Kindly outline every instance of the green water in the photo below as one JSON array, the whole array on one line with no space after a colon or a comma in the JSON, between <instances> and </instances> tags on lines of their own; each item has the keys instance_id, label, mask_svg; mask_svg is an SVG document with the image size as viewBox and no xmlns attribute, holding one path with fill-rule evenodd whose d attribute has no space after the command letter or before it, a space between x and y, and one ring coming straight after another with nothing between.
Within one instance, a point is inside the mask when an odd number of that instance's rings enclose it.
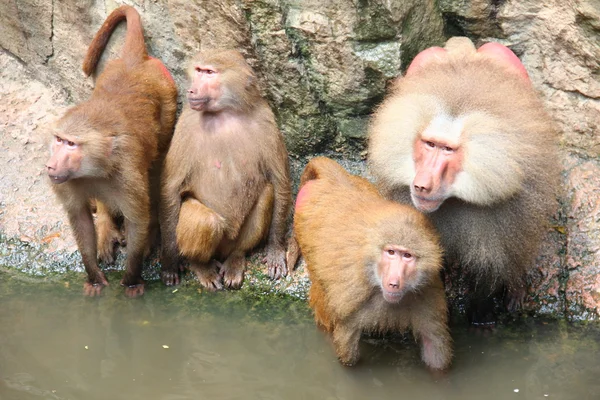
<instances>
[{"instance_id":1,"label":"green water","mask_svg":"<svg viewBox=\"0 0 600 400\"><path fill-rule=\"evenodd\" d=\"M157 283L150 285L143 298L132 300L123 297L121 288L109 287L101 299L82 298L79 285L15 283L10 277L0 276L0 399L130 399L397 399L600 399L600 331L597 326L575 327L563 322L543 322L532 319L502 327L487 335L470 331L465 325L453 326L452 332L455 343L455 356L452 368L444 377L433 377L419 360L417 347L410 338L365 339L361 344L362 362L354 368L339 366L327 336L315 327L310 311L303 302L281 298L255 299L230 292L199 294L195 286L179 288L176 292Z\"/></svg>"}]
</instances>

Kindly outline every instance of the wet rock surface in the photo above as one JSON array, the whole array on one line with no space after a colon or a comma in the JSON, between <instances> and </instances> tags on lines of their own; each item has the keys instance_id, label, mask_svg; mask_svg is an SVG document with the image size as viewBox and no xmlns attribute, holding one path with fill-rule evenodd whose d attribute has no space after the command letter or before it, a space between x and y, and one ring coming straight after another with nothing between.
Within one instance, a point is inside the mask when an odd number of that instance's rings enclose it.
<instances>
[{"instance_id":1,"label":"wet rock surface","mask_svg":"<svg viewBox=\"0 0 600 400\"><path fill-rule=\"evenodd\" d=\"M525 306L527 312L581 319L600 318L600 134L600 8L595 0L579 0L567 3L558 0L513 2L474 0L415 1L393 2L222 0L210 2L190 2L179 0L93 2L89 0L60 1L10 0L0 3L0 161L0 267L48 278L54 272L84 271L64 213L52 193L43 168L48 155L47 128L69 106L90 96L94 81L81 73L81 62L91 38L111 10L124 3L134 5L141 14L150 53L164 61L181 89L185 87L185 61L198 50L213 47L235 47L242 51L257 72L263 92L273 107L286 140L296 181L307 158L321 152L346 161L346 168L364 173L366 127L371 110L382 98L390 79L399 74L417 52L429 46L442 44L447 36L461 34L469 36L479 44L491 40L501 41L518 54L562 132L563 184L559 210L554 217L536 263L529 276L531 284ZM304 298L308 284L303 268L281 282L272 284L263 272L260 250L254 257L244 287L266 292L289 292ZM124 24L114 34L104 58L117 56L121 48ZM148 266L147 279L156 278L157 260L153 259ZM463 292L458 286L451 295L458 305ZM119 257L116 270L122 269L123 255Z\"/></svg>"}]
</instances>

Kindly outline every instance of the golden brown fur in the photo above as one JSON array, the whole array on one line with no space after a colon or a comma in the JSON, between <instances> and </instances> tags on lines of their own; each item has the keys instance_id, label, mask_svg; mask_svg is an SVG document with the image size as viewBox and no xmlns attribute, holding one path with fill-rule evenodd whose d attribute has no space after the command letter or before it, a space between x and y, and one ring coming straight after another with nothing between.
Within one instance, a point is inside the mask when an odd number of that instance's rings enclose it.
<instances>
[{"instance_id":1,"label":"golden brown fur","mask_svg":"<svg viewBox=\"0 0 600 400\"><path fill-rule=\"evenodd\" d=\"M415 174L413 148L421 133L436 114L458 119L465 118L460 138L460 150L464 153L463 169L451 188L451 194L430 217L440 233L448 265L461 265L471 276L474 284L492 291L506 284L514 295L516 306L524 294L524 273L534 262L549 215L555 210L558 178L557 135L555 126L527 77L521 64L512 65L476 51L472 43L467 38L451 38L446 45L447 56L434 58L395 82L393 89L373 116L370 132L369 155L370 170L376 178L378 187L387 198L411 204L410 190Z\"/></svg>"},{"instance_id":2,"label":"golden brown fur","mask_svg":"<svg viewBox=\"0 0 600 400\"><path fill-rule=\"evenodd\" d=\"M115 249L117 245L126 245L125 237L119 228L119 224L116 217L112 215L109 209L102 203L98 201L96 203L96 220L95 222L97 234L97 242L98 258L109 265L115 262Z\"/></svg>"},{"instance_id":3,"label":"golden brown fur","mask_svg":"<svg viewBox=\"0 0 600 400\"><path fill-rule=\"evenodd\" d=\"M92 73L111 33L120 21L127 19L127 32L121 58L110 61L97 79L94 91L90 99L72 108L58 121L54 130L55 139L51 158L47 165L52 180L58 182L53 188L68 214L88 276L85 288L88 295L99 294L103 285L108 284L97 264L97 245L103 260L111 262L114 258L113 249L114 242L121 239L113 220L119 214L124 216L127 238L128 255L126 272L122 282L128 295L135 296L143 293L143 282L141 278L141 263L148 246L150 225L157 212L151 209L157 206L158 198L151 199L152 186L158 186L159 167L171 139L175 120L177 91L174 82L162 64L147 55L139 14L131 6L122 6L112 12L91 43L84 64L86 74ZM98 245L92 218L90 202L93 198L98 201ZM59 148L67 143L73 149L58 153Z\"/></svg>"},{"instance_id":4,"label":"golden brown fur","mask_svg":"<svg viewBox=\"0 0 600 400\"><path fill-rule=\"evenodd\" d=\"M451 340L448 332L445 294L439 275L442 259L438 236L426 217L412 208L385 200L378 193L374 186L364 179L347 173L339 164L327 158L319 157L311 160L304 171L294 217L294 233L307 264L311 281L310 304L314 311L316 321L332 334L337 354L343 364L353 365L359 358L358 345L361 332L400 332L410 328L417 339L422 341L422 357L427 365L436 369L448 367L451 357ZM399 302L394 304L386 301L382 295L382 283L376 269L384 247L391 244L398 245L411 250L416 255L418 272L414 280L405 283L405 292Z\"/></svg>"},{"instance_id":5,"label":"golden brown fur","mask_svg":"<svg viewBox=\"0 0 600 400\"><path fill-rule=\"evenodd\" d=\"M216 250L217 246L223 237L225 221L221 216L211 210L195 199L189 198L182 202L180 213L180 222L178 223L176 232L177 238L177 242L180 246L179 250L181 255L205 263L209 261L211 256ZM201 219L194 217L200 215L207 216Z\"/></svg>"},{"instance_id":6,"label":"golden brown fur","mask_svg":"<svg viewBox=\"0 0 600 400\"><path fill-rule=\"evenodd\" d=\"M161 228L163 232L162 275L164 282L169 285L178 283L178 256L183 255L189 262L204 287L213 290L222 288L221 278L227 287L238 288L242 285L245 254L267 238L267 262L270 276L277 278L286 274L284 238L290 203L289 169L286 149L271 110L266 102L260 95L253 72L239 52L214 50L201 53L194 58L188 70L190 80L189 99L177 124L173 141L166 159L162 193ZM199 72L211 69L210 77Z\"/></svg>"}]
</instances>

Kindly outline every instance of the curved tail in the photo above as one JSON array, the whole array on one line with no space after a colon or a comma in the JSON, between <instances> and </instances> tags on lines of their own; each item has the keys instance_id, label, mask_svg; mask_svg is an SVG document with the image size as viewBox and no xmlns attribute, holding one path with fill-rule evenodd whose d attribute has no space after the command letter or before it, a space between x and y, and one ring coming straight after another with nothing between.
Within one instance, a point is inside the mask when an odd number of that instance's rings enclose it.
<instances>
[{"instance_id":1,"label":"curved tail","mask_svg":"<svg viewBox=\"0 0 600 400\"><path fill-rule=\"evenodd\" d=\"M136 9L130 6L124 5L114 10L107 18L96 34L89 47L83 63L83 71L88 76L92 74L95 70L99 60L114 29L123 20L127 20L127 31L121 57L125 62L127 66L132 66L148 58L147 50L144 39L140 16Z\"/></svg>"}]
</instances>

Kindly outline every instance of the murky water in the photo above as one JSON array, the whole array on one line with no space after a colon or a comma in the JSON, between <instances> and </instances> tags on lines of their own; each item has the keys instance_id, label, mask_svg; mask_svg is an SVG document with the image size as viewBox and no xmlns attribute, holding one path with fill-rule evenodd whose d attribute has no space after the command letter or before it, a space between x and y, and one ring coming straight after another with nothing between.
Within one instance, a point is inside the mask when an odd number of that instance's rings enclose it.
<instances>
[{"instance_id":1,"label":"murky water","mask_svg":"<svg viewBox=\"0 0 600 400\"><path fill-rule=\"evenodd\" d=\"M600 399L600 333L596 326L574 327L558 322L546 323L530 320L524 323L500 328L487 337L470 331L464 326L453 326L456 354L452 368L445 377L432 377L419 360L417 346L409 339L366 340L362 344L362 362L358 367L348 368L339 365L327 337L314 326L310 312L302 302L280 299L262 300L243 298L236 292L198 294L195 287L180 288L175 292L159 284L151 285L143 299L124 299L120 288L109 288L102 299L84 299L78 288L55 284L38 285L6 283L9 279L0 275L0 399L145 399L462 399Z\"/></svg>"}]
</instances>

